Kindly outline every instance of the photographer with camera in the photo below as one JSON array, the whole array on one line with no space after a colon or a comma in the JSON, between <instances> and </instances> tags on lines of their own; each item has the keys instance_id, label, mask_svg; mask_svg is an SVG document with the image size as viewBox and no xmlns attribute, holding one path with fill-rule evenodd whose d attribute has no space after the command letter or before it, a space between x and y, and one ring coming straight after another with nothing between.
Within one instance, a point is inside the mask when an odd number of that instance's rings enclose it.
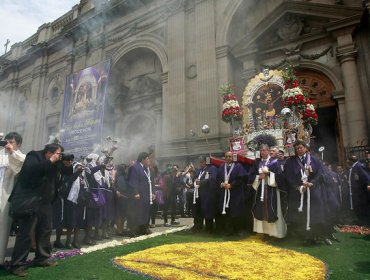
<instances>
[{"instance_id":1,"label":"photographer with camera","mask_svg":"<svg viewBox=\"0 0 370 280\"><path fill-rule=\"evenodd\" d=\"M9 211L9 206L8 199L12 191L14 184L16 176L20 171L22 166L25 159L25 156L19 149L22 143L22 136L15 132L11 132L5 136L4 141L2 139L0 142L0 264L3 264L6 252L7 246L12 220L8 215Z\"/></svg>"},{"instance_id":2,"label":"photographer with camera","mask_svg":"<svg viewBox=\"0 0 370 280\"><path fill-rule=\"evenodd\" d=\"M51 253L50 239L52 231L52 203L56 196L61 177L61 165L59 164L63 150L63 147L58 144L47 144L42 151L32 151L28 153L19 175L18 179L10 198L10 212L13 217L17 217L19 222L19 232L16 238L11 263L10 272L18 276L26 276L27 274L24 269L24 264L30 251L32 234L35 233L36 245L36 251L33 265L45 267L48 266L55 266L57 262L49 260ZM30 207L27 209L23 209L18 206L24 204ZM34 201L36 196L36 203L26 203L29 201Z\"/></svg>"},{"instance_id":3,"label":"photographer with camera","mask_svg":"<svg viewBox=\"0 0 370 280\"><path fill-rule=\"evenodd\" d=\"M63 153L61 157L61 167L62 175L60 188L58 190L58 194L57 198L53 201L53 216L52 220L53 228L56 232L56 239L53 244L53 248L64 248L71 249L67 241L65 245L61 243L61 238L65 221L65 217L66 199L65 195L66 189L66 185L69 179L73 173L73 166L72 166L74 159L74 154L67 154Z\"/></svg>"}]
</instances>

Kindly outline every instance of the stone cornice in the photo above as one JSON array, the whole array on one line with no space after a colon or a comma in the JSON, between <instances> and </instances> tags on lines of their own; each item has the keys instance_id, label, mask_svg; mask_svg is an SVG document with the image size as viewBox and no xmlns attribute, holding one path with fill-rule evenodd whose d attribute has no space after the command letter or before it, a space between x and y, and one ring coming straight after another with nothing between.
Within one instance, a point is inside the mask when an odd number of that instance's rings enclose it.
<instances>
[{"instance_id":1,"label":"stone cornice","mask_svg":"<svg viewBox=\"0 0 370 280\"><path fill-rule=\"evenodd\" d=\"M353 31L360 23L362 14L357 14L350 17L339 20L331 23L327 23L325 26L325 28L328 32L332 32L338 30L350 27L353 27Z\"/></svg>"},{"instance_id":2,"label":"stone cornice","mask_svg":"<svg viewBox=\"0 0 370 280\"><path fill-rule=\"evenodd\" d=\"M274 10L274 11L264 18L248 33L234 46L232 46L232 51L236 57L243 56L247 51L261 36L263 34L277 23L282 18L287 14L298 14L302 16L312 16L332 19L335 23L324 25L326 27L331 28L331 26L336 26L336 22L340 25L343 25L346 20L352 21L357 18L360 19L363 12L362 8L344 6L340 5L331 5L312 3L292 1L285 1ZM306 41L312 41L316 39L316 37L320 38L327 36L326 28L324 32L309 34L303 36L299 36L295 41L303 40ZM287 44L287 42L282 42L282 44Z\"/></svg>"},{"instance_id":3,"label":"stone cornice","mask_svg":"<svg viewBox=\"0 0 370 280\"><path fill-rule=\"evenodd\" d=\"M340 90L341 91L333 91L332 94L334 100L339 101L344 100L345 98L345 96L344 91Z\"/></svg>"}]
</instances>

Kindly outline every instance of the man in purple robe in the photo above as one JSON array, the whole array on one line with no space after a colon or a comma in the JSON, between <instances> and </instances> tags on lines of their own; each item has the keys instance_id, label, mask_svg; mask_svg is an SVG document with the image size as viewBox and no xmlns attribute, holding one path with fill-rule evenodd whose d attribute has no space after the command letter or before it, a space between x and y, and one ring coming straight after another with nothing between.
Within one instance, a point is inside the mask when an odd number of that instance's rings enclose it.
<instances>
[{"instance_id":1,"label":"man in purple robe","mask_svg":"<svg viewBox=\"0 0 370 280\"><path fill-rule=\"evenodd\" d=\"M206 231L210 233L213 232L214 220L216 217L217 208L216 204L216 200L218 188L216 178L217 180L217 168L212 165L207 165L205 157L201 156L199 159L199 168L196 172L193 182L194 182L193 202L193 208L194 226L193 231L199 231L203 229L203 222L205 219Z\"/></svg>"},{"instance_id":2,"label":"man in purple robe","mask_svg":"<svg viewBox=\"0 0 370 280\"><path fill-rule=\"evenodd\" d=\"M312 243L316 242L317 238L323 235L325 230L327 221L325 200L323 194L324 189L322 174L324 174L322 165L320 161L309 153L306 144L302 141L296 141L294 145L296 156L287 159L284 169L284 173L287 185L288 201L288 216L287 220L288 226L288 232L293 232L305 241Z\"/></svg>"},{"instance_id":3,"label":"man in purple robe","mask_svg":"<svg viewBox=\"0 0 370 280\"><path fill-rule=\"evenodd\" d=\"M130 219L129 223L133 230L132 234L150 234L151 232L149 229L150 211L150 207L154 199L152 179L149 166L150 166L150 161L148 152L141 152L138 157L137 161L134 165L130 167L128 174L128 184L129 192L131 197L130 206L130 213L129 217Z\"/></svg>"},{"instance_id":4,"label":"man in purple robe","mask_svg":"<svg viewBox=\"0 0 370 280\"><path fill-rule=\"evenodd\" d=\"M246 208L245 201L245 193L244 189L247 182L247 172L241 164L233 161L233 156L232 152L225 152L225 163L218 168L218 186L220 187L219 202L219 209L223 218L223 226L227 235L231 235L237 233L241 230L243 223L243 218L245 215Z\"/></svg>"},{"instance_id":5,"label":"man in purple robe","mask_svg":"<svg viewBox=\"0 0 370 280\"><path fill-rule=\"evenodd\" d=\"M348 160L347 163L350 168L348 178L350 197L350 209L353 210L355 215L357 219L356 224L360 225L364 225L369 223L370 211L370 194L369 190L370 182L370 175L364 164L359 161L356 156L352 155Z\"/></svg>"}]
</instances>

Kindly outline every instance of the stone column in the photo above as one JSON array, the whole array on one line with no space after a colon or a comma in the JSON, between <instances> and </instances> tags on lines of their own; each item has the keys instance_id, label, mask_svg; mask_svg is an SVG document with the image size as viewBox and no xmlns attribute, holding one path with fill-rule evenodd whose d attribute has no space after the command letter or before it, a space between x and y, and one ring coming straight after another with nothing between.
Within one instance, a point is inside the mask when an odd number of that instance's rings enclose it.
<instances>
[{"instance_id":1,"label":"stone column","mask_svg":"<svg viewBox=\"0 0 370 280\"><path fill-rule=\"evenodd\" d=\"M160 154L161 133L162 129L162 109L160 108L155 108L154 111L155 112L156 124L155 131L156 129L155 136L155 154L158 155Z\"/></svg>"},{"instance_id":2,"label":"stone column","mask_svg":"<svg viewBox=\"0 0 370 280\"><path fill-rule=\"evenodd\" d=\"M344 93L342 91L340 92L333 92L333 97L337 102L339 114L340 124L340 128L342 132L342 138L343 144L345 147L348 146L349 142L348 136L349 137L347 122L346 114L345 101Z\"/></svg>"},{"instance_id":3,"label":"stone column","mask_svg":"<svg viewBox=\"0 0 370 280\"><path fill-rule=\"evenodd\" d=\"M48 70L47 57L43 56L40 60L40 65L35 68L32 78L33 78L32 85L32 91L31 89L32 94L35 94L35 100L39 106L37 111L33 113L35 118L31 119L34 124L33 130L30 126L28 131L33 131L32 136L32 147L39 147L40 143L44 143L46 139L43 139L44 135L45 121L45 110L47 105L46 102L47 89L45 85L47 72Z\"/></svg>"},{"instance_id":4,"label":"stone column","mask_svg":"<svg viewBox=\"0 0 370 280\"><path fill-rule=\"evenodd\" d=\"M170 13L168 18L167 27L168 72L168 85L166 90L163 84L163 123L162 140L169 141L177 139L184 139L186 130L185 123L186 119L185 110L185 76L185 18L184 3L177 1L173 1L168 8Z\"/></svg>"},{"instance_id":5,"label":"stone column","mask_svg":"<svg viewBox=\"0 0 370 280\"><path fill-rule=\"evenodd\" d=\"M215 33L215 25L214 2L213 0L197 0L195 10L195 36L196 44L197 82L197 100L194 101L194 106L199 106L199 107L196 113L195 123L199 123L200 128L203 123L206 123L210 126L210 136L219 134L219 124L221 121L221 110L217 85L217 71L216 56Z\"/></svg>"},{"instance_id":6,"label":"stone column","mask_svg":"<svg viewBox=\"0 0 370 280\"><path fill-rule=\"evenodd\" d=\"M160 75L160 79L162 84L162 97L163 95L162 102L162 117L160 120L161 125L160 130L157 131L157 135L158 141L158 143L156 138L156 144L158 145L155 152L156 154L157 155L161 154L161 145L160 145L167 137L168 133L166 132L167 130L166 126L168 123L165 119L165 113L167 104L166 100L166 96L168 96L169 95L168 90L168 73L166 72L167 73L163 73Z\"/></svg>"},{"instance_id":7,"label":"stone column","mask_svg":"<svg viewBox=\"0 0 370 280\"><path fill-rule=\"evenodd\" d=\"M6 131L9 131L14 130L15 122L15 115L16 117L18 102L17 104L18 98L18 90L19 82L17 78L13 78L11 81L10 86L10 100L9 104L7 108L7 114L5 122L6 124ZM18 76L18 72L17 72L14 73L14 77L16 73Z\"/></svg>"},{"instance_id":8,"label":"stone column","mask_svg":"<svg viewBox=\"0 0 370 280\"><path fill-rule=\"evenodd\" d=\"M356 56L357 50L352 39L352 28L349 28L336 32L338 45L337 50L337 57L341 65L345 96L345 105L348 130L348 137L344 135L344 138L348 139L348 144L352 146L360 145L361 142L367 143L366 122L362 96L356 63Z\"/></svg>"}]
</instances>

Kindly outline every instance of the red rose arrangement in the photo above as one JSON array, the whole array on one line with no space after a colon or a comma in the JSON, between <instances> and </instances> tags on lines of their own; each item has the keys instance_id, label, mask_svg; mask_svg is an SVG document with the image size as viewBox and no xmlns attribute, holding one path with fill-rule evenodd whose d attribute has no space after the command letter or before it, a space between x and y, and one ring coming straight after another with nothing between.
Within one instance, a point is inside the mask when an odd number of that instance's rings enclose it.
<instances>
[{"instance_id":1,"label":"red rose arrangement","mask_svg":"<svg viewBox=\"0 0 370 280\"><path fill-rule=\"evenodd\" d=\"M228 84L226 85L221 86L220 91L220 92L223 96L223 97L222 120L226 122L227 123L231 123L234 121L240 121L242 118L242 110L240 107L238 102L237 97L234 92L235 88L236 87L229 84Z\"/></svg>"},{"instance_id":2,"label":"red rose arrangement","mask_svg":"<svg viewBox=\"0 0 370 280\"><path fill-rule=\"evenodd\" d=\"M282 72L282 76L284 80L284 85L283 100L284 106L296 111L300 114L304 124L317 125L318 121L318 116L312 103L310 99L305 96L300 87L299 81L295 75L293 67L289 66L286 70Z\"/></svg>"}]
</instances>

